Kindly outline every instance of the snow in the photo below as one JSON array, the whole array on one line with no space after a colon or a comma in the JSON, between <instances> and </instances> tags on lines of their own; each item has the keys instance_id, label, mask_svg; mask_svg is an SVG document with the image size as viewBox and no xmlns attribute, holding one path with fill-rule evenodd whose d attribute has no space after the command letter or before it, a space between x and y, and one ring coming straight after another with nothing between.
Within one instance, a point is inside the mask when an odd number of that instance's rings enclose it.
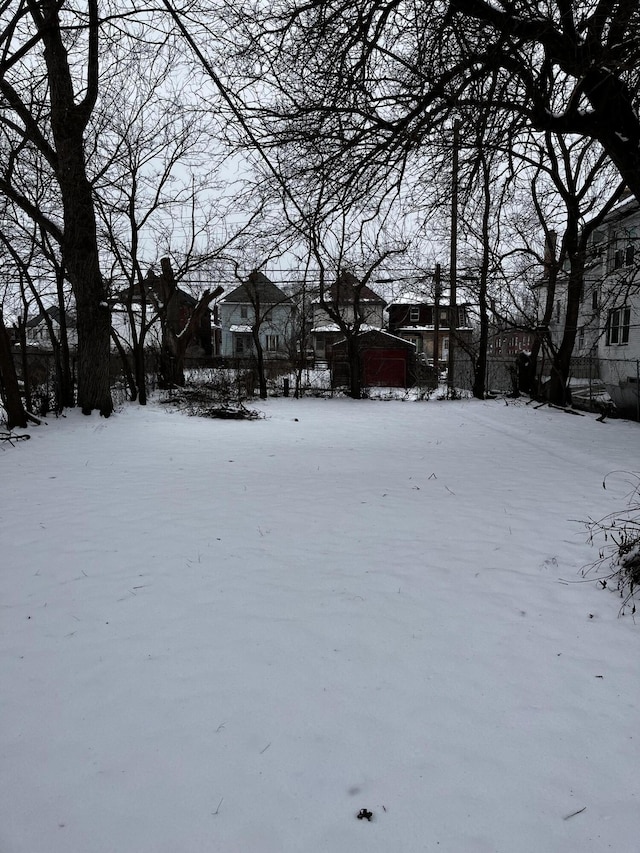
<instances>
[{"instance_id":1,"label":"snow","mask_svg":"<svg viewBox=\"0 0 640 853\"><path fill-rule=\"evenodd\" d=\"M638 627L630 617L618 618L619 597L582 580L581 567L597 557L580 522L624 506L628 487L624 474L604 475L636 466L640 425L497 401L426 402L274 399L259 404L266 417L253 423L192 418L157 407L128 407L108 420L72 414L31 431L31 441L0 445L2 570L1 574L0 850L4 853L303 853L573 853L636 852L640 787L638 768ZM363 807L374 814L371 822L355 817Z\"/></svg>"}]
</instances>

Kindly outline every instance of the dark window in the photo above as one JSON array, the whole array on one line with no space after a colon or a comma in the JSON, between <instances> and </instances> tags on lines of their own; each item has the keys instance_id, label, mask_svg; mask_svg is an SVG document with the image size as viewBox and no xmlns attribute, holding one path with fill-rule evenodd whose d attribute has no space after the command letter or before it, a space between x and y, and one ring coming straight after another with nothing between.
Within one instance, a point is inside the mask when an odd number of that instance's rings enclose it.
<instances>
[{"instance_id":1,"label":"dark window","mask_svg":"<svg viewBox=\"0 0 640 853\"><path fill-rule=\"evenodd\" d=\"M410 317L409 315L410 322L418 322L420 318L420 311L419 307L415 306L416 307L410 307L410 313L409 311Z\"/></svg>"},{"instance_id":2,"label":"dark window","mask_svg":"<svg viewBox=\"0 0 640 853\"><path fill-rule=\"evenodd\" d=\"M597 310L598 306L598 292L595 288L592 292L591 303L592 301L592 310Z\"/></svg>"},{"instance_id":3,"label":"dark window","mask_svg":"<svg viewBox=\"0 0 640 853\"><path fill-rule=\"evenodd\" d=\"M626 307L616 308L609 312L607 331L607 345L620 345L627 344L629 340L630 322L630 307Z\"/></svg>"},{"instance_id":4,"label":"dark window","mask_svg":"<svg viewBox=\"0 0 640 853\"><path fill-rule=\"evenodd\" d=\"M635 248L633 244L627 246L625 253L625 266L632 266L634 262Z\"/></svg>"},{"instance_id":5,"label":"dark window","mask_svg":"<svg viewBox=\"0 0 640 853\"><path fill-rule=\"evenodd\" d=\"M249 335L243 334L237 334L234 336L235 340L235 353L238 355L242 355L250 352L252 347L251 346L251 339Z\"/></svg>"}]
</instances>

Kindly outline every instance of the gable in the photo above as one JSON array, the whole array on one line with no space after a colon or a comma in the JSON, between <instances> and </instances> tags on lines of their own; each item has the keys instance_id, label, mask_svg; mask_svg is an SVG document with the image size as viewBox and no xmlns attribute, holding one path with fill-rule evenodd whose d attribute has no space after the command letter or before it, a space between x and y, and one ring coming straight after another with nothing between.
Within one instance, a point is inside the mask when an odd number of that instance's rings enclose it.
<instances>
[{"instance_id":1,"label":"gable","mask_svg":"<svg viewBox=\"0 0 640 853\"><path fill-rule=\"evenodd\" d=\"M263 274L259 272L253 272L246 280L232 291L223 299L222 303L250 304L271 305L291 302L287 294L273 283Z\"/></svg>"}]
</instances>

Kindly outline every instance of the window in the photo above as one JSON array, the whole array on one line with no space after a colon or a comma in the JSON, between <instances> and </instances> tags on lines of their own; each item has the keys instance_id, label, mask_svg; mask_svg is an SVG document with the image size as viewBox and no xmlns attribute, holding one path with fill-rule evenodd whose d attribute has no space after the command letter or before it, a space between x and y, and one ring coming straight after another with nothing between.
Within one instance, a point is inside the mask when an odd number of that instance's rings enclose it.
<instances>
[{"instance_id":1,"label":"window","mask_svg":"<svg viewBox=\"0 0 640 853\"><path fill-rule=\"evenodd\" d=\"M634 262L635 252L635 247L633 244L629 244L626 248L625 253L625 266L632 266Z\"/></svg>"},{"instance_id":2,"label":"window","mask_svg":"<svg viewBox=\"0 0 640 853\"><path fill-rule=\"evenodd\" d=\"M239 356L248 354L251 350L251 339L249 335L243 334L234 334L235 353Z\"/></svg>"},{"instance_id":3,"label":"window","mask_svg":"<svg viewBox=\"0 0 640 853\"><path fill-rule=\"evenodd\" d=\"M561 302L559 299L557 302L556 300L555 311L555 319L556 323L560 323L561 311Z\"/></svg>"},{"instance_id":4,"label":"window","mask_svg":"<svg viewBox=\"0 0 640 853\"><path fill-rule=\"evenodd\" d=\"M420 317L420 310L418 306L410 307L409 318L410 322L414 323L419 321Z\"/></svg>"},{"instance_id":5,"label":"window","mask_svg":"<svg viewBox=\"0 0 640 853\"><path fill-rule=\"evenodd\" d=\"M629 340L630 320L630 308L625 306L611 310L609 314L607 328L607 345L622 345L627 344Z\"/></svg>"},{"instance_id":6,"label":"window","mask_svg":"<svg viewBox=\"0 0 640 853\"><path fill-rule=\"evenodd\" d=\"M241 319L248 319L248 306L246 305L241 305L240 310L240 315Z\"/></svg>"},{"instance_id":7,"label":"window","mask_svg":"<svg viewBox=\"0 0 640 853\"><path fill-rule=\"evenodd\" d=\"M266 337L266 347L267 351L272 352L278 351L279 347L279 335L275 334L268 334Z\"/></svg>"},{"instance_id":8,"label":"window","mask_svg":"<svg viewBox=\"0 0 640 853\"><path fill-rule=\"evenodd\" d=\"M584 346L585 333L584 332L584 326L580 326L578 330L578 349L580 349L581 350Z\"/></svg>"},{"instance_id":9,"label":"window","mask_svg":"<svg viewBox=\"0 0 640 853\"><path fill-rule=\"evenodd\" d=\"M592 310L595 310L594 311L598 309L598 291L594 288L592 292L591 298Z\"/></svg>"},{"instance_id":10,"label":"window","mask_svg":"<svg viewBox=\"0 0 640 853\"><path fill-rule=\"evenodd\" d=\"M626 244L616 250L613 259L613 267L615 271L626 267L633 266L635 261L635 244L627 239Z\"/></svg>"}]
</instances>

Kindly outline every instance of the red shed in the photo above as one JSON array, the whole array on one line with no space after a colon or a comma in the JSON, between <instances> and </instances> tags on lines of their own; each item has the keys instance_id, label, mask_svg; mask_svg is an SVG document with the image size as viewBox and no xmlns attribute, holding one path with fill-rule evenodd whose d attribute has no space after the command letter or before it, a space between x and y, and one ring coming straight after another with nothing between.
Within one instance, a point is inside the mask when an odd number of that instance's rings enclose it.
<instances>
[{"instance_id":1,"label":"red shed","mask_svg":"<svg viewBox=\"0 0 640 853\"><path fill-rule=\"evenodd\" d=\"M361 380L363 387L410 387L415 381L415 344L381 330L369 330L358 335L358 345L360 357ZM332 383L334 387L349 384L349 370L346 339L342 339L332 344L331 359Z\"/></svg>"}]
</instances>

